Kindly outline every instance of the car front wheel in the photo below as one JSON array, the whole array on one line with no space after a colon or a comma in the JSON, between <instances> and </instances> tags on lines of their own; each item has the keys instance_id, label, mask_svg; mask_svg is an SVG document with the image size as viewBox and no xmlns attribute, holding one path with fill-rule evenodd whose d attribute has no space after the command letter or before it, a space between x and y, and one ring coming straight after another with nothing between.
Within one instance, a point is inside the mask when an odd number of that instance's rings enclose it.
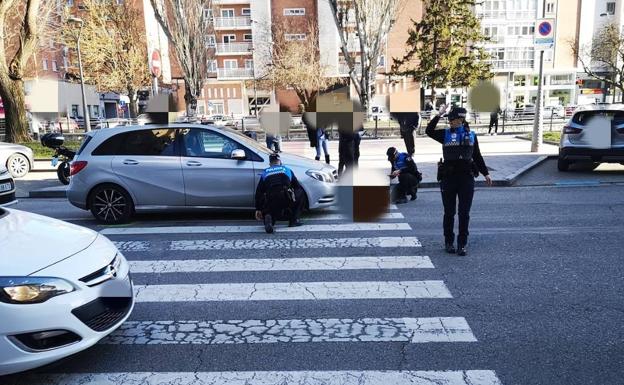
<instances>
[{"instance_id":1,"label":"car front wheel","mask_svg":"<svg viewBox=\"0 0 624 385\"><path fill-rule=\"evenodd\" d=\"M94 217L100 222L108 224L118 224L127 223L132 215L134 209L132 200L129 194L123 189L116 185L108 184L96 187L90 194L89 204L90 210Z\"/></svg>"},{"instance_id":2,"label":"car front wheel","mask_svg":"<svg viewBox=\"0 0 624 385\"><path fill-rule=\"evenodd\" d=\"M26 175L30 170L30 164L28 160L24 155L20 154L13 154L8 158L6 166L13 178L20 178Z\"/></svg>"},{"instance_id":3,"label":"car front wheel","mask_svg":"<svg viewBox=\"0 0 624 385\"><path fill-rule=\"evenodd\" d=\"M564 159L559 157L558 159L557 166L558 170L564 172L569 170L570 162Z\"/></svg>"}]
</instances>

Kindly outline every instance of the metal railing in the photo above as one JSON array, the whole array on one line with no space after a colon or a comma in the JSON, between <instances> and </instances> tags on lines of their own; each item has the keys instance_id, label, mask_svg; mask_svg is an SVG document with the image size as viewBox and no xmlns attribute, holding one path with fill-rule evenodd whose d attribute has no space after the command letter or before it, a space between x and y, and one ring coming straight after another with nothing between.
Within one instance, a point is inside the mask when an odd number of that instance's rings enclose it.
<instances>
[{"instance_id":1,"label":"metal railing","mask_svg":"<svg viewBox=\"0 0 624 385\"><path fill-rule=\"evenodd\" d=\"M214 28L251 28L251 17L247 16L243 16L239 17L214 17Z\"/></svg>"},{"instance_id":2,"label":"metal railing","mask_svg":"<svg viewBox=\"0 0 624 385\"><path fill-rule=\"evenodd\" d=\"M217 77L225 79L244 78L253 78L253 68L217 68Z\"/></svg>"},{"instance_id":3,"label":"metal railing","mask_svg":"<svg viewBox=\"0 0 624 385\"><path fill-rule=\"evenodd\" d=\"M252 42L241 42L239 43L218 43L216 46L218 54L229 53L250 53L252 48Z\"/></svg>"}]
</instances>

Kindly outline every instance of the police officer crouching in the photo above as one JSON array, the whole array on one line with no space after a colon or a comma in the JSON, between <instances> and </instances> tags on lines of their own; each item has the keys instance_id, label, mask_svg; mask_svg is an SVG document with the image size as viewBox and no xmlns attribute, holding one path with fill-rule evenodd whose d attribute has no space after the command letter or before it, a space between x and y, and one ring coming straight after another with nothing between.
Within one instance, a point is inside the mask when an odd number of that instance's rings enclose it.
<instances>
[{"instance_id":1,"label":"police officer crouching","mask_svg":"<svg viewBox=\"0 0 624 385\"><path fill-rule=\"evenodd\" d=\"M457 254L462 256L466 255L466 247L468 236L469 215L473 199L475 179L480 173L484 175L488 186L492 186L492 181L480 151L476 135L469 127L466 121L466 110L462 108L453 108L448 115L449 127L443 130L435 129L442 114L447 107L442 106L438 115L431 120L426 129L427 135L443 145L443 159L438 166L438 180L440 184L444 210L443 224L445 241L445 248L448 253L455 253L454 242L454 218L457 206L459 225L459 233L457 239Z\"/></svg>"},{"instance_id":2,"label":"police officer crouching","mask_svg":"<svg viewBox=\"0 0 624 385\"><path fill-rule=\"evenodd\" d=\"M398 177L399 183L396 190L396 198L395 203L400 204L407 203L407 194L411 195L411 201L415 200L417 197L417 190L419 182L422 180L422 176L409 153L399 153L395 147L389 147L387 153L388 161L392 164L391 178Z\"/></svg>"},{"instance_id":3,"label":"police officer crouching","mask_svg":"<svg viewBox=\"0 0 624 385\"><path fill-rule=\"evenodd\" d=\"M300 226L299 215L303 209L304 199L304 192L291 169L282 165L278 154L271 154L269 157L270 167L266 168L263 172L256 190L255 199L256 210L255 215L258 220L263 219L266 232L273 233L274 229L275 221L288 218L290 227Z\"/></svg>"}]
</instances>

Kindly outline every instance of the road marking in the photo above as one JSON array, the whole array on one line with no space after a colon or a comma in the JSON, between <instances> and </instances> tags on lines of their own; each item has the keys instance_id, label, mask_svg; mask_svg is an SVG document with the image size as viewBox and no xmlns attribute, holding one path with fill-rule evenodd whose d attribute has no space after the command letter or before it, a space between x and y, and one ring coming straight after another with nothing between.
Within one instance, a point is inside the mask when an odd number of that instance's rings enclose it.
<instances>
[{"instance_id":1,"label":"road marking","mask_svg":"<svg viewBox=\"0 0 624 385\"><path fill-rule=\"evenodd\" d=\"M122 251L146 251L150 249L152 243L145 241L116 241L114 243L117 248Z\"/></svg>"},{"instance_id":2,"label":"road marking","mask_svg":"<svg viewBox=\"0 0 624 385\"><path fill-rule=\"evenodd\" d=\"M158 285L135 285L136 301L141 302L233 301L325 300L352 299L400 299L433 298L453 298L443 281L375 281L371 282L361 281L357 282L295 282L273 283L236 283L202 284Z\"/></svg>"},{"instance_id":3,"label":"road marking","mask_svg":"<svg viewBox=\"0 0 624 385\"><path fill-rule=\"evenodd\" d=\"M108 385L131 384L151 385L174 384L210 385L218 384L237 385L273 385L277 384L300 385L378 385L382 384L401 385L502 385L495 372L490 370L467 370L465 371L262 371L230 372L145 372L46 374L28 374L9 381L7 385L20 385L26 383L33 385Z\"/></svg>"},{"instance_id":4,"label":"road marking","mask_svg":"<svg viewBox=\"0 0 624 385\"><path fill-rule=\"evenodd\" d=\"M308 239L283 239L270 237L272 238L244 240L190 240L170 241L168 250L182 251L205 250L223 250L234 249L245 250L256 249L263 250L267 249L336 248L373 248L378 247L382 248L405 247L422 247L417 237L388 237L366 238L330 238Z\"/></svg>"},{"instance_id":5,"label":"road marking","mask_svg":"<svg viewBox=\"0 0 624 385\"><path fill-rule=\"evenodd\" d=\"M265 233L264 227L260 225L254 226L185 226L145 227L107 228L100 231L101 234L108 235L126 235L149 234L192 234L215 233ZM298 227L277 226L275 230L281 233L294 232L326 232L330 233L337 232L385 231L408 230L412 229L410 225L406 223L349 223L345 224L327 224L305 225Z\"/></svg>"},{"instance_id":6,"label":"road marking","mask_svg":"<svg viewBox=\"0 0 624 385\"><path fill-rule=\"evenodd\" d=\"M325 214L323 215L313 215L302 217L302 221L331 220L347 220L352 219L348 215L342 214ZM384 213L377 219L381 220L388 219L404 219L404 215L400 212L391 212L389 213Z\"/></svg>"},{"instance_id":7,"label":"road marking","mask_svg":"<svg viewBox=\"0 0 624 385\"><path fill-rule=\"evenodd\" d=\"M372 256L370 257L332 257L310 258L280 258L258 259L222 259L200 260L168 260L146 261L130 261L131 273L159 273L206 272L231 272L254 271L316 271L323 270L400 269L434 268L429 256Z\"/></svg>"},{"instance_id":8,"label":"road marking","mask_svg":"<svg viewBox=\"0 0 624 385\"><path fill-rule=\"evenodd\" d=\"M421 343L444 342L473 342L477 341L464 317L432 317L430 318L372 318L350 319L298 319L276 320L182 321L132 321L126 322L101 343L108 344L223 344L288 343L342 342L400 342Z\"/></svg>"},{"instance_id":9,"label":"road marking","mask_svg":"<svg viewBox=\"0 0 624 385\"><path fill-rule=\"evenodd\" d=\"M339 206L330 206L323 210L325 211L342 211L345 209ZM397 205L393 204L391 204L388 206L388 210L398 210L398 209ZM320 209L322 210L324 209Z\"/></svg>"}]
</instances>

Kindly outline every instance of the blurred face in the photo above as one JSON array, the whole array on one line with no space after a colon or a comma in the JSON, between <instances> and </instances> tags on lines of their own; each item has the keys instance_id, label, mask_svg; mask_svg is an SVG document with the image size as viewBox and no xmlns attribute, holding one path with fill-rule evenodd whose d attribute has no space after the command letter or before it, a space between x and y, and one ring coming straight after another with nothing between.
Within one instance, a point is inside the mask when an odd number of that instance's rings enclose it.
<instances>
[{"instance_id":1,"label":"blurred face","mask_svg":"<svg viewBox=\"0 0 624 385\"><path fill-rule=\"evenodd\" d=\"M463 119L461 118L455 118L457 119L450 120L449 123L450 127L455 129L460 127L462 125L463 121Z\"/></svg>"}]
</instances>

